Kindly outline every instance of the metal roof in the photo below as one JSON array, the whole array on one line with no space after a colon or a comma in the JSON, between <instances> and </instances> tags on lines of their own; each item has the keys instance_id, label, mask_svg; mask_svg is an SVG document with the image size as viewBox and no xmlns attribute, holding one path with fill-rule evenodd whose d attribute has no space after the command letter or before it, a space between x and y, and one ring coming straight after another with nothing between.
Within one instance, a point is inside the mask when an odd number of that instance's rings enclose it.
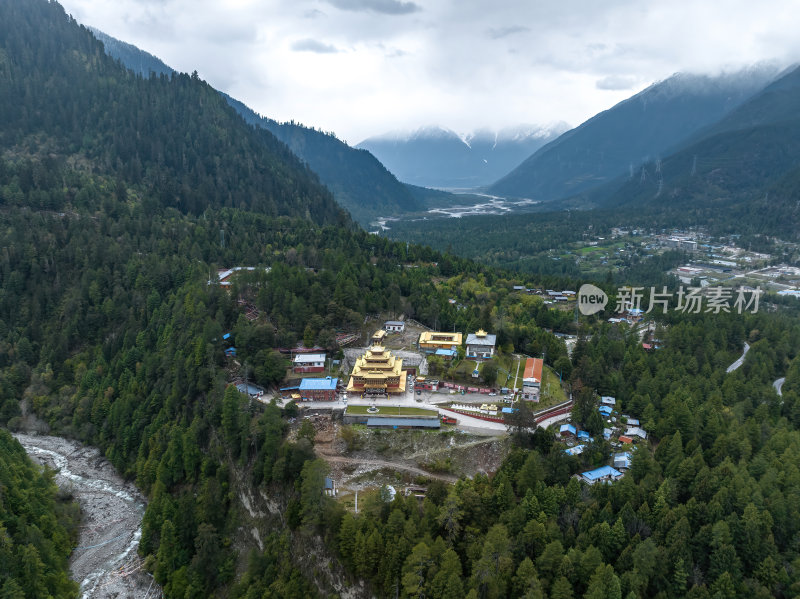
<instances>
[{"instance_id":1,"label":"metal roof","mask_svg":"<svg viewBox=\"0 0 800 599\"><path fill-rule=\"evenodd\" d=\"M475 345L494 346L496 342L496 335L492 334L486 334L480 337L475 333L471 333L467 336L466 345Z\"/></svg>"},{"instance_id":2,"label":"metal roof","mask_svg":"<svg viewBox=\"0 0 800 599\"><path fill-rule=\"evenodd\" d=\"M303 378L299 387L300 391L309 390L335 390L338 382L338 378L325 377L327 378Z\"/></svg>"},{"instance_id":3,"label":"metal roof","mask_svg":"<svg viewBox=\"0 0 800 599\"><path fill-rule=\"evenodd\" d=\"M428 419L424 418L391 418L371 417L367 419L367 426L411 427L434 428L440 428L440 423L438 418L432 418Z\"/></svg>"},{"instance_id":4,"label":"metal roof","mask_svg":"<svg viewBox=\"0 0 800 599\"><path fill-rule=\"evenodd\" d=\"M594 470L582 473L581 476L587 479L592 480L598 480L605 477L619 477L623 474L611 466L604 466Z\"/></svg>"},{"instance_id":5,"label":"metal roof","mask_svg":"<svg viewBox=\"0 0 800 599\"><path fill-rule=\"evenodd\" d=\"M294 363L325 362L326 358L326 354L297 354L294 359Z\"/></svg>"}]
</instances>

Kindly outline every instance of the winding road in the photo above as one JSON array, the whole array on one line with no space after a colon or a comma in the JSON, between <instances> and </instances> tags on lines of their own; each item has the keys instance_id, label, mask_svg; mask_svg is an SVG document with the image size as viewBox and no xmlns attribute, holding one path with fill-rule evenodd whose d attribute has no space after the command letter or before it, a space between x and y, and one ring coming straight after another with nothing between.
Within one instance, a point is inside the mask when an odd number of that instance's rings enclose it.
<instances>
[{"instance_id":1,"label":"winding road","mask_svg":"<svg viewBox=\"0 0 800 599\"><path fill-rule=\"evenodd\" d=\"M744 349L742 355L734 362L727 368L726 373L730 373L741 367L744 361L746 355L750 348L750 346L746 341L744 344Z\"/></svg>"},{"instance_id":2,"label":"winding road","mask_svg":"<svg viewBox=\"0 0 800 599\"><path fill-rule=\"evenodd\" d=\"M388 461L358 458L352 458L344 456L318 452L320 456L327 461L331 462L351 464L364 467L364 471L369 471L384 468L405 471L415 475L438 479L446 482L453 483L459 480L457 476L429 472L420 468L402 463L397 461Z\"/></svg>"}]
</instances>

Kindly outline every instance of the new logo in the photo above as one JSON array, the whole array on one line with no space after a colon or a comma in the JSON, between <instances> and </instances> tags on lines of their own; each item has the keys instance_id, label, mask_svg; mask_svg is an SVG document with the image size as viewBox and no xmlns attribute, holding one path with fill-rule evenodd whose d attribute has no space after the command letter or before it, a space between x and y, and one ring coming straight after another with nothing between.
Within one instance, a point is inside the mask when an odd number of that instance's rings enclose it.
<instances>
[{"instance_id":1,"label":"new logo","mask_svg":"<svg viewBox=\"0 0 800 599\"><path fill-rule=\"evenodd\" d=\"M578 294L578 307L581 313L585 315L591 315L603 310L608 302L608 297L603 290L591 284L585 284L580 287Z\"/></svg>"}]
</instances>

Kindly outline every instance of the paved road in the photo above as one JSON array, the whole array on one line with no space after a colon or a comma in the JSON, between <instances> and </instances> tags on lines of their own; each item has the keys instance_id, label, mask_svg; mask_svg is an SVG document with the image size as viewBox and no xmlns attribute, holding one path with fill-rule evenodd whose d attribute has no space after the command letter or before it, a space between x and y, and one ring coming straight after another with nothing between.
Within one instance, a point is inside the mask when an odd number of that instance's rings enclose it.
<instances>
[{"instance_id":1,"label":"paved road","mask_svg":"<svg viewBox=\"0 0 800 599\"><path fill-rule=\"evenodd\" d=\"M726 372L729 373L734 371L740 367L743 363L746 355L750 348L750 346L746 341L744 344L744 349L742 355L733 363L727 368Z\"/></svg>"}]
</instances>

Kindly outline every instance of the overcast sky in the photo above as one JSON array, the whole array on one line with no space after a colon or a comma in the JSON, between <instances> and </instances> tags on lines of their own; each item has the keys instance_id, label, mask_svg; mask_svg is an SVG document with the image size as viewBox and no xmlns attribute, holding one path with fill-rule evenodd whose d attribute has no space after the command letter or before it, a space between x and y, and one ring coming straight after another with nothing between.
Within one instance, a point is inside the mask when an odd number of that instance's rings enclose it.
<instances>
[{"instance_id":1,"label":"overcast sky","mask_svg":"<svg viewBox=\"0 0 800 599\"><path fill-rule=\"evenodd\" d=\"M643 0L261 0L61 0L66 10L81 22L152 53L180 72L195 71L213 86L241 100L261 114L280 120L292 120L332 132L353 145L371 135L438 123L462 133L486 126L493 128L564 121L574 126L651 84L680 71L711 73L773 59L785 65L800 59L800 9L796 0L677 0L654 2Z\"/></svg>"}]
</instances>

